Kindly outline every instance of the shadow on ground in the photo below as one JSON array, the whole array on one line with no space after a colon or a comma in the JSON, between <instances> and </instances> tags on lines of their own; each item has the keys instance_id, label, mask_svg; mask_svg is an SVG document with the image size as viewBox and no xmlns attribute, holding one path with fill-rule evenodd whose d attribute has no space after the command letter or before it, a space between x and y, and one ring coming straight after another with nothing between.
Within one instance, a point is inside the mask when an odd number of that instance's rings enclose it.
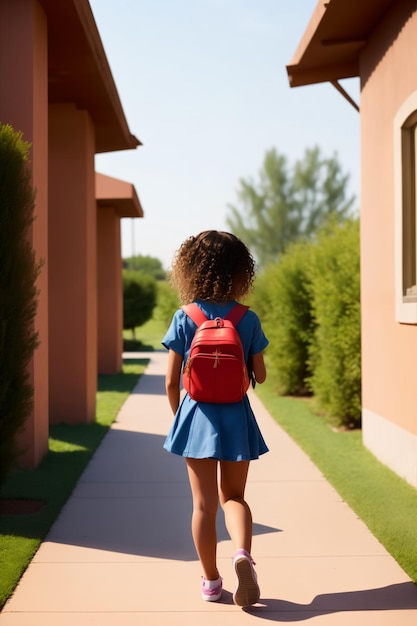
<instances>
[{"instance_id":1,"label":"shadow on ground","mask_svg":"<svg viewBox=\"0 0 417 626\"><path fill-rule=\"evenodd\" d=\"M113 429L109 432L81 478L72 496L48 536L49 541L127 554L179 560L195 560L196 556L190 529L191 523L192 503L184 459L167 453L163 448L164 436ZM229 539L224 522L223 513L218 514L218 541L224 541ZM254 522L254 534L274 533L280 530Z\"/></svg>"},{"instance_id":2,"label":"shadow on ground","mask_svg":"<svg viewBox=\"0 0 417 626\"><path fill-rule=\"evenodd\" d=\"M379 588L355 591L321 594L315 597L310 604L300 604L283 600L262 598L258 605L244 609L248 613L255 617L276 622L298 622L322 615L343 612L417 610L417 587L411 582L405 582Z\"/></svg>"}]
</instances>

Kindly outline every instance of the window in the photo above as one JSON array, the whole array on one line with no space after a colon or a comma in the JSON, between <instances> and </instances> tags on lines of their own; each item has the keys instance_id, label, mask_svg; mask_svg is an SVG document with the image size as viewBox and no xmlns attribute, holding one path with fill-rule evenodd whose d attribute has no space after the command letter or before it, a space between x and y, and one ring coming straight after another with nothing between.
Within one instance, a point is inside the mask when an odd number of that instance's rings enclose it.
<instances>
[{"instance_id":1,"label":"window","mask_svg":"<svg viewBox=\"0 0 417 626\"><path fill-rule=\"evenodd\" d=\"M403 205L402 210L403 216L402 221L403 255L403 300L406 302L417 302L416 256L416 152L417 112L411 114L402 127L402 185Z\"/></svg>"},{"instance_id":2,"label":"window","mask_svg":"<svg viewBox=\"0 0 417 626\"><path fill-rule=\"evenodd\" d=\"M405 102L396 116L394 124L395 178L395 263L396 318L398 322L417 324L417 169L417 93L413 93Z\"/></svg>"}]
</instances>

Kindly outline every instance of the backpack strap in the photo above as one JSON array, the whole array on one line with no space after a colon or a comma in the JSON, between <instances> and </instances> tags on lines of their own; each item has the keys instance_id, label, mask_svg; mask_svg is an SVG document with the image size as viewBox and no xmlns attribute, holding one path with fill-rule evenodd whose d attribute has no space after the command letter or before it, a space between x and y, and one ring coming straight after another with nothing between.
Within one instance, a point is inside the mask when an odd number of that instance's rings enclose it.
<instances>
[{"instance_id":1,"label":"backpack strap","mask_svg":"<svg viewBox=\"0 0 417 626\"><path fill-rule=\"evenodd\" d=\"M203 323L208 320L208 319L201 309L200 309L196 303L190 303L186 305L180 307L194 323L199 327Z\"/></svg>"},{"instance_id":2,"label":"backpack strap","mask_svg":"<svg viewBox=\"0 0 417 626\"><path fill-rule=\"evenodd\" d=\"M239 303L237 303L231 310L228 314L225 319L230 320L236 329L239 322L245 314L250 307ZM253 357L249 356L248 363L246 363L247 370L249 379L254 389L256 382L252 367L252 358Z\"/></svg>"},{"instance_id":3,"label":"backpack strap","mask_svg":"<svg viewBox=\"0 0 417 626\"><path fill-rule=\"evenodd\" d=\"M224 318L231 321L234 327L236 328L238 324L249 308L250 307L239 303L237 303L229 312Z\"/></svg>"},{"instance_id":4,"label":"backpack strap","mask_svg":"<svg viewBox=\"0 0 417 626\"><path fill-rule=\"evenodd\" d=\"M192 320L198 327L208 319L201 309L194 303L190 303L186 305L180 307ZM237 303L229 312L224 318L231 321L235 328L246 312L249 308L248 306Z\"/></svg>"}]
</instances>

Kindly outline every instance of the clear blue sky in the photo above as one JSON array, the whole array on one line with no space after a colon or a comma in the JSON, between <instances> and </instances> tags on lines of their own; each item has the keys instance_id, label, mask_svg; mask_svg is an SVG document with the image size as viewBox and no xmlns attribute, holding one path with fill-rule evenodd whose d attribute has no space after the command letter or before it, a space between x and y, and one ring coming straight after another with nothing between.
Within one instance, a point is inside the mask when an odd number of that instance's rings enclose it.
<instances>
[{"instance_id":1,"label":"clear blue sky","mask_svg":"<svg viewBox=\"0 0 417 626\"><path fill-rule=\"evenodd\" d=\"M360 153L359 144L359 114L329 83L290 89L286 71L316 4L316 0L107 0L90 0L91 5L130 129L144 144L135 151L118 152L96 156L96 171L134 183L146 216L138 220L122 219L122 253L125 258L132 253L157 256L168 269L173 254L185 238L206 229L226 229L227 205L236 203L240 177L257 179L266 151L273 147L288 157L290 163L303 156L305 149L319 144L324 156L338 155L344 171L351 175L350 191L356 195L359 208ZM357 78L343 83L355 100L359 102L359 87Z\"/></svg>"}]
</instances>

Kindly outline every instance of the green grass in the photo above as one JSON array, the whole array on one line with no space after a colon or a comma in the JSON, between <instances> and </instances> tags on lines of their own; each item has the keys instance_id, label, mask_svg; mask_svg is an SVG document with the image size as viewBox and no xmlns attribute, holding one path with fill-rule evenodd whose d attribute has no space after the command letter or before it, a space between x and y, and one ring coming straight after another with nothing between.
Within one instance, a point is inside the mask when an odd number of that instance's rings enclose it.
<instances>
[{"instance_id":1,"label":"green grass","mask_svg":"<svg viewBox=\"0 0 417 626\"><path fill-rule=\"evenodd\" d=\"M167 325L162 321L151 319L143 325L135 329L135 334L136 340L133 340L132 336L132 332L127 330L123 331L124 347L124 351L150 351L163 349L161 341L167 330Z\"/></svg>"},{"instance_id":2,"label":"green grass","mask_svg":"<svg viewBox=\"0 0 417 626\"><path fill-rule=\"evenodd\" d=\"M37 469L11 472L1 490L2 498L18 498L39 500L46 503L37 513L14 515L0 515L0 608L4 605L64 504L70 495L79 478L121 407L143 372L147 361L142 359L124 361L122 374L99 376L97 397L96 420L93 424L60 425L50 426L49 452L41 464Z\"/></svg>"},{"instance_id":3,"label":"green grass","mask_svg":"<svg viewBox=\"0 0 417 626\"><path fill-rule=\"evenodd\" d=\"M414 582L417 583L417 538L416 531L417 509L417 490L377 460L362 444L362 433L358 431L339 431L334 429L319 416L314 413L311 401L279 396L272 390L271 383L267 381L265 385L257 387L257 393L273 417L307 454L341 496L369 528L374 535L385 547Z\"/></svg>"}]
</instances>

